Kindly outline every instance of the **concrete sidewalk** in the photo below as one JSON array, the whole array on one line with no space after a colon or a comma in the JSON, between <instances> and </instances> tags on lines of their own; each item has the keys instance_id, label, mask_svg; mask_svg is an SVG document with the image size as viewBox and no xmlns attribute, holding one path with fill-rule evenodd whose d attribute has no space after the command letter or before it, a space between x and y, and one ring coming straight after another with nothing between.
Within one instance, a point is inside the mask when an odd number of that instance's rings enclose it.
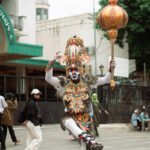
<instances>
[{"instance_id":1,"label":"concrete sidewalk","mask_svg":"<svg viewBox=\"0 0 150 150\"><path fill-rule=\"evenodd\" d=\"M131 131L130 128L129 124L120 124L113 123L115 124L101 124L98 129L100 136L95 139L104 145L104 149L102 150L149 150L150 140L149 132L141 131L143 132ZM49 125L44 125L42 126L43 140L41 144L40 150L80 150L80 146L78 142L70 140L70 135L69 137L68 131L63 132L59 124L51 124ZM11 140L10 137L9 132L8 134L6 142L7 150L23 150L25 149L26 141L26 131L25 127L21 126L15 126L14 128L18 139L21 141L19 145L15 146L14 145Z\"/></svg>"},{"instance_id":2,"label":"concrete sidewalk","mask_svg":"<svg viewBox=\"0 0 150 150\"><path fill-rule=\"evenodd\" d=\"M111 123L107 124L101 124L100 123L99 128L106 129L130 129L131 127L130 123Z\"/></svg>"}]
</instances>

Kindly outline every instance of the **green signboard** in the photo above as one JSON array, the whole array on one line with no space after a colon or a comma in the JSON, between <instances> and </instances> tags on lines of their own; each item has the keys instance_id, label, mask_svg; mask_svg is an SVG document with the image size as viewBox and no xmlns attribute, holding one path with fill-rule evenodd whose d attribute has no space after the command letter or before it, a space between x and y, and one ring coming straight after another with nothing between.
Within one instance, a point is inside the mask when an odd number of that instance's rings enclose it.
<instances>
[{"instance_id":1,"label":"green signboard","mask_svg":"<svg viewBox=\"0 0 150 150\"><path fill-rule=\"evenodd\" d=\"M1 4L0 7L0 21L2 24L5 30L7 37L10 42L14 42L15 41L15 37L11 22L10 21L10 20L7 14L3 8Z\"/></svg>"}]
</instances>

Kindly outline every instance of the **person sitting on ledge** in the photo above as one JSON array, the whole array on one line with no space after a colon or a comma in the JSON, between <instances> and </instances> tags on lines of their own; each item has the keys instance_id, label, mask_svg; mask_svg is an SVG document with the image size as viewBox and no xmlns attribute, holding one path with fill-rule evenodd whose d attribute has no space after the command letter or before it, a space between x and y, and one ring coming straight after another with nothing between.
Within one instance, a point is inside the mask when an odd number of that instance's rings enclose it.
<instances>
[{"instance_id":1,"label":"person sitting on ledge","mask_svg":"<svg viewBox=\"0 0 150 150\"><path fill-rule=\"evenodd\" d=\"M143 125L143 129L146 131L148 131L148 124L150 121L150 119L146 110L145 106L143 106L141 111L140 115Z\"/></svg>"},{"instance_id":2,"label":"person sitting on ledge","mask_svg":"<svg viewBox=\"0 0 150 150\"><path fill-rule=\"evenodd\" d=\"M133 113L132 114L131 119L131 123L134 128L140 131L142 130L142 121L140 116L140 112L139 109L135 109Z\"/></svg>"}]
</instances>

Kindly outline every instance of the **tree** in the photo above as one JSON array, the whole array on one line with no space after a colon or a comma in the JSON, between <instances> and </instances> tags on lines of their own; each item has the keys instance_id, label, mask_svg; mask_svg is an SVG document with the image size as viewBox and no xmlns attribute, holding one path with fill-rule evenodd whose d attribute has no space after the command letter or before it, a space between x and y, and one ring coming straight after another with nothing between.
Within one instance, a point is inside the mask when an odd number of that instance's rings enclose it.
<instances>
[{"instance_id":1,"label":"tree","mask_svg":"<svg viewBox=\"0 0 150 150\"><path fill-rule=\"evenodd\" d=\"M123 47L123 45L125 37L126 37L126 41L128 42L129 46L129 58L132 59L136 59L137 67L137 71L142 71L143 69L143 65L144 61L147 65L150 72L150 69L150 25L150 0L119 0L118 5L124 8L127 12L129 17L129 21L126 27L122 29L119 29L118 36L116 42L118 44L122 47ZM107 4L108 6L108 0L100 0L99 2L100 6L100 10L106 6Z\"/></svg>"}]
</instances>

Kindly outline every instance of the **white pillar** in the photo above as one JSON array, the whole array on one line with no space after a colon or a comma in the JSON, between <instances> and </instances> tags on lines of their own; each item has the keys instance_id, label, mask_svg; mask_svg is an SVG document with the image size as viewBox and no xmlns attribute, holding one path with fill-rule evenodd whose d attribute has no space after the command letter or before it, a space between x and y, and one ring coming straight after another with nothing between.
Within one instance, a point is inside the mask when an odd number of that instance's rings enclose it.
<instances>
[{"instance_id":1,"label":"white pillar","mask_svg":"<svg viewBox=\"0 0 150 150\"><path fill-rule=\"evenodd\" d=\"M18 76L17 81L17 93L24 94L26 93L26 83L24 78L22 78L26 76L26 71L25 67L16 67L16 76Z\"/></svg>"}]
</instances>

